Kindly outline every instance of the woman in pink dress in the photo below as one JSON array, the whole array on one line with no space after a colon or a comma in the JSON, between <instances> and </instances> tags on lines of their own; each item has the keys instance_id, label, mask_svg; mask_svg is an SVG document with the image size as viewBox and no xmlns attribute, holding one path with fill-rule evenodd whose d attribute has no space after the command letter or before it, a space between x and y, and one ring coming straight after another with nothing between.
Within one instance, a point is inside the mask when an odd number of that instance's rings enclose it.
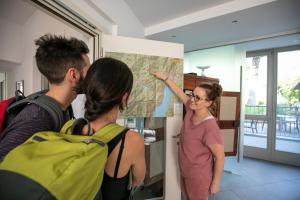
<instances>
[{"instance_id":1,"label":"woman in pink dress","mask_svg":"<svg viewBox=\"0 0 300 200\"><path fill-rule=\"evenodd\" d=\"M179 149L179 158L181 190L185 200L207 200L209 195L214 195L218 193L220 189L220 185L224 164L224 151L221 133L215 119L210 112L209 108L220 96L222 92L222 87L218 84L202 84L196 87L190 97L185 94L179 87L162 72L157 72L152 74L164 82L178 97L183 103L186 109L186 113L181 130Z\"/></svg>"}]
</instances>

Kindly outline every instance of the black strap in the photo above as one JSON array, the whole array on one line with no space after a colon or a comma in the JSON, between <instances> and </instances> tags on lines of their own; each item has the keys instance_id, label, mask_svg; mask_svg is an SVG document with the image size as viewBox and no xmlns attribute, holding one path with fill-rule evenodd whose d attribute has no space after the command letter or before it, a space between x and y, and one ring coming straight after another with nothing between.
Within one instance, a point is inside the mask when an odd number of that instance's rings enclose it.
<instances>
[{"instance_id":1,"label":"black strap","mask_svg":"<svg viewBox=\"0 0 300 200\"><path fill-rule=\"evenodd\" d=\"M114 178L117 178L119 167L123 151L124 147L125 140L126 134L124 134L122 138L121 144L120 147L118 156L115 168L114 174Z\"/></svg>"},{"instance_id":2,"label":"black strap","mask_svg":"<svg viewBox=\"0 0 300 200\"><path fill-rule=\"evenodd\" d=\"M19 90L16 90L15 93L15 97L16 101L22 100L22 99L26 98L24 94L24 93Z\"/></svg>"},{"instance_id":3,"label":"black strap","mask_svg":"<svg viewBox=\"0 0 300 200\"><path fill-rule=\"evenodd\" d=\"M67 108L69 116L68 117L70 118L65 118L62 110L59 104L52 98L44 94L49 90L43 90L32 94L26 97L25 97L23 93L17 90L15 93L15 100L8 106L6 111L6 115L10 115L10 113L14 113L14 111L17 111L16 114L11 115L10 120L17 116L19 112L29 104L35 104L44 109L48 112L52 120L54 127L54 131L60 131L61 128L67 119L75 119L72 107L72 105L71 105ZM3 139L8 133L5 128L1 135L0 140L4 140Z\"/></svg>"},{"instance_id":4,"label":"black strap","mask_svg":"<svg viewBox=\"0 0 300 200\"><path fill-rule=\"evenodd\" d=\"M61 107L60 106L54 99L46 95L43 95L41 96L35 100L34 100L29 103L33 103L45 109L51 116L54 123L54 130L59 131L61 131L60 130L64 123L64 118Z\"/></svg>"},{"instance_id":5,"label":"black strap","mask_svg":"<svg viewBox=\"0 0 300 200\"><path fill-rule=\"evenodd\" d=\"M28 104L35 104L41 107L47 111L50 115L54 124L54 130L59 132L64 123L65 122L62 110L59 104L52 98L46 95L44 95L44 91L42 91L32 94L26 98L16 102L11 105L7 108L8 113L15 109L17 109L24 106Z\"/></svg>"},{"instance_id":6,"label":"black strap","mask_svg":"<svg viewBox=\"0 0 300 200\"><path fill-rule=\"evenodd\" d=\"M110 155L113 150L119 143L122 139L125 134L126 134L129 129L127 128L126 128L115 137L107 143L108 147L108 156Z\"/></svg>"},{"instance_id":7,"label":"black strap","mask_svg":"<svg viewBox=\"0 0 300 200\"><path fill-rule=\"evenodd\" d=\"M72 135L82 135L83 129L85 125L88 125L88 135L91 135L91 128L90 124L88 120L84 118L79 118L77 119L76 119L71 127L71 131Z\"/></svg>"},{"instance_id":8,"label":"black strap","mask_svg":"<svg viewBox=\"0 0 300 200\"><path fill-rule=\"evenodd\" d=\"M67 108L69 115L70 119L75 119L74 112L73 111L72 104Z\"/></svg>"}]
</instances>

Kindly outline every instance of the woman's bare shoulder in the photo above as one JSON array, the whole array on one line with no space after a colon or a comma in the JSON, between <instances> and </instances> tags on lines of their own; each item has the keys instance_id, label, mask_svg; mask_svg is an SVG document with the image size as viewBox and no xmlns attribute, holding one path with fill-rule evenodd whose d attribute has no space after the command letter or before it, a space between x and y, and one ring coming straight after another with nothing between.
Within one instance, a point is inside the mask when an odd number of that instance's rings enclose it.
<instances>
[{"instance_id":1,"label":"woman's bare shoulder","mask_svg":"<svg viewBox=\"0 0 300 200\"><path fill-rule=\"evenodd\" d=\"M126 135L126 139L128 139L128 143L129 142L133 144L144 144L144 140L142 136L137 132L129 130Z\"/></svg>"}]
</instances>

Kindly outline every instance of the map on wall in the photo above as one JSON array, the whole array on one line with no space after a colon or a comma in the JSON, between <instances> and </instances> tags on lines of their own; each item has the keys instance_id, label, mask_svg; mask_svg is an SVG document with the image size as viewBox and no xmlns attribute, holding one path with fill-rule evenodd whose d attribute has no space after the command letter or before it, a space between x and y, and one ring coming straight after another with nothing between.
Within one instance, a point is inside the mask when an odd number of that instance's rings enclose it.
<instances>
[{"instance_id":1,"label":"map on wall","mask_svg":"<svg viewBox=\"0 0 300 200\"><path fill-rule=\"evenodd\" d=\"M151 73L160 71L165 73L173 81L180 87L182 88L183 82L183 59L167 57L153 56L137 54L120 53L110 52L106 52L105 55L107 57L111 57L122 61L127 64L132 71L134 79L132 92L131 93L128 104L128 108L123 112L121 116L126 117L170 117L174 115L174 105L178 100L168 87L162 81L155 78Z\"/></svg>"}]
</instances>

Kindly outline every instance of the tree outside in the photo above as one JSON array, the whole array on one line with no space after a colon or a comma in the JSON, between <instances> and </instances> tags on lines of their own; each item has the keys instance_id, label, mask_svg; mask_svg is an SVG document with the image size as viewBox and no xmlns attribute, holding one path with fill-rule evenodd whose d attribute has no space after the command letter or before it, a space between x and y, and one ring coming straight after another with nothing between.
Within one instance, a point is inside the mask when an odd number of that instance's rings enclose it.
<instances>
[{"instance_id":1,"label":"tree outside","mask_svg":"<svg viewBox=\"0 0 300 200\"><path fill-rule=\"evenodd\" d=\"M293 80L287 81L281 81L278 85L278 94L280 94L283 98L283 103L287 105L293 105L299 102L300 100L300 89L294 89L294 88L300 81L300 76L299 76Z\"/></svg>"}]
</instances>

